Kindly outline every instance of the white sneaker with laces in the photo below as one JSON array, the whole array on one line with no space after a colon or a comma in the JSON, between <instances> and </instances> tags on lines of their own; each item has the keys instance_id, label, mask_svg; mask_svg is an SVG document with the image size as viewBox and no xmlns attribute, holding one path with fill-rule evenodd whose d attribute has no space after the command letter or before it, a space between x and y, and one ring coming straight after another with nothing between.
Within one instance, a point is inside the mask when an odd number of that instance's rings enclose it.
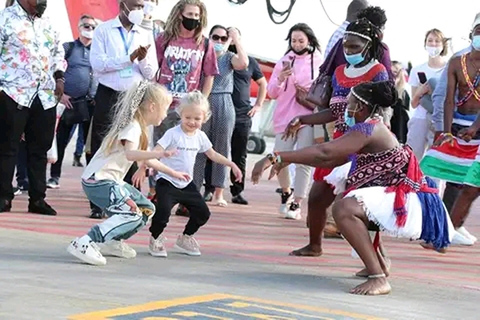
<instances>
[{"instance_id":1,"label":"white sneaker with laces","mask_svg":"<svg viewBox=\"0 0 480 320\"><path fill-rule=\"evenodd\" d=\"M106 255L129 259L135 258L137 254L135 250L129 246L122 240L119 241L115 240L111 240L106 242L99 246L103 254Z\"/></svg>"},{"instance_id":2,"label":"white sneaker with laces","mask_svg":"<svg viewBox=\"0 0 480 320\"><path fill-rule=\"evenodd\" d=\"M285 216L288 213L289 209L290 206L294 199L293 194L293 192L288 193L290 194L284 193L282 193L281 196L281 204L279 209L279 213Z\"/></svg>"},{"instance_id":3,"label":"white sneaker with laces","mask_svg":"<svg viewBox=\"0 0 480 320\"><path fill-rule=\"evenodd\" d=\"M287 213L286 211L285 217L286 219L299 220L301 219L301 210L300 206L296 202L292 202L289 207Z\"/></svg>"},{"instance_id":4,"label":"white sneaker with laces","mask_svg":"<svg viewBox=\"0 0 480 320\"><path fill-rule=\"evenodd\" d=\"M67 249L68 252L74 256L88 264L100 266L101 265L106 265L106 260L100 252L100 250L96 243L92 241L88 235L82 236L84 237L74 239L70 244Z\"/></svg>"},{"instance_id":5,"label":"white sneaker with laces","mask_svg":"<svg viewBox=\"0 0 480 320\"><path fill-rule=\"evenodd\" d=\"M151 235L149 245L149 252L152 256L157 257L167 257L167 252L165 246L165 241L168 239L162 235L161 235L156 239L154 239Z\"/></svg>"},{"instance_id":6,"label":"white sneaker with laces","mask_svg":"<svg viewBox=\"0 0 480 320\"><path fill-rule=\"evenodd\" d=\"M179 252L187 255L194 256L200 256L201 254L200 250L199 249L200 247L198 243L193 236L183 235L179 235L175 245L174 248Z\"/></svg>"},{"instance_id":7,"label":"white sneaker with laces","mask_svg":"<svg viewBox=\"0 0 480 320\"><path fill-rule=\"evenodd\" d=\"M466 228L462 226L463 227L458 228L456 231L464 236L469 239L473 241L474 243L477 242L477 238L468 232Z\"/></svg>"}]
</instances>

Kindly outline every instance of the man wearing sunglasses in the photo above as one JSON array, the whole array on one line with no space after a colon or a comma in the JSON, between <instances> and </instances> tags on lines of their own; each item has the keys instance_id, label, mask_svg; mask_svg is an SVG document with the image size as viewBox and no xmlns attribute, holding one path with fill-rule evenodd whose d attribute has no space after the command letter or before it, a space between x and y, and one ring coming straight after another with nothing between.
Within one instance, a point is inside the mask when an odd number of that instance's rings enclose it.
<instances>
[{"instance_id":1,"label":"man wearing sunglasses","mask_svg":"<svg viewBox=\"0 0 480 320\"><path fill-rule=\"evenodd\" d=\"M93 98L95 95L98 83L94 78L90 61L90 47L97 24L94 18L89 15L83 15L80 19L78 25L79 37L74 41L64 43L65 57L68 66L65 75L65 90L60 102L65 108L58 125L56 134L58 158L56 163L52 164L50 170L50 178L47 182L47 188L56 189L60 187L60 181L62 165L66 148L70 140L72 130L78 125L78 133L80 141L85 142L94 108ZM74 156L74 163L81 165L80 158L83 153L83 143L80 150L76 150ZM91 204L91 218L97 218L101 217L102 212ZM87 163L91 160L87 156Z\"/></svg>"}]
</instances>

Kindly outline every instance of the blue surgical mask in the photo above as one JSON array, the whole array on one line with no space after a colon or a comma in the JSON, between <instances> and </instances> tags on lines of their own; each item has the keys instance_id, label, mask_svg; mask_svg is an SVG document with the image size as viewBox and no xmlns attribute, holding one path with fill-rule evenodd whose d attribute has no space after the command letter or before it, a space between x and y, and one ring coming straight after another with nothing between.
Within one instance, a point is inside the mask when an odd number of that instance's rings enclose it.
<instances>
[{"instance_id":1,"label":"blue surgical mask","mask_svg":"<svg viewBox=\"0 0 480 320\"><path fill-rule=\"evenodd\" d=\"M365 58L363 55L363 50L362 52L355 54L347 55L344 51L345 58L349 65L355 66L363 62Z\"/></svg>"},{"instance_id":2,"label":"blue surgical mask","mask_svg":"<svg viewBox=\"0 0 480 320\"><path fill-rule=\"evenodd\" d=\"M475 50L480 51L480 35L475 35L474 37L473 35L472 41L472 45Z\"/></svg>"},{"instance_id":3,"label":"blue surgical mask","mask_svg":"<svg viewBox=\"0 0 480 320\"><path fill-rule=\"evenodd\" d=\"M214 45L214 49L216 52L220 52L224 50L224 44L220 43L215 43Z\"/></svg>"},{"instance_id":4,"label":"blue surgical mask","mask_svg":"<svg viewBox=\"0 0 480 320\"><path fill-rule=\"evenodd\" d=\"M348 127L352 127L356 124L356 120L355 120L354 116L349 116L348 109L345 109L344 118L345 123Z\"/></svg>"}]
</instances>

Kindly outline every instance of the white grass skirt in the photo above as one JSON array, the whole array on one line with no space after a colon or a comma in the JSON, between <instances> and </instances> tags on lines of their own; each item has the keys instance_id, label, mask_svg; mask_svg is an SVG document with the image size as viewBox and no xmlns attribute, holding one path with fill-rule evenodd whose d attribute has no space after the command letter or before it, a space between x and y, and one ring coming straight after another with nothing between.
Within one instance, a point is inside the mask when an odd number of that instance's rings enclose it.
<instances>
[{"instance_id":1,"label":"white grass skirt","mask_svg":"<svg viewBox=\"0 0 480 320\"><path fill-rule=\"evenodd\" d=\"M403 227L396 226L396 216L394 213L395 192L385 193L386 187L369 187L353 190L343 197L354 197L364 205L368 219L378 225L379 229L387 235L395 237L404 237L416 240L420 238L422 231L422 223L423 217L421 203L416 193L408 193L406 201L405 208L407 212L407 220ZM340 167L335 168L330 175L326 176L324 180L334 186L335 195L345 191L345 186L351 163L348 163ZM451 240L455 232L453 226L449 217L446 217L449 229L449 240Z\"/></svg>"}]
</instances>

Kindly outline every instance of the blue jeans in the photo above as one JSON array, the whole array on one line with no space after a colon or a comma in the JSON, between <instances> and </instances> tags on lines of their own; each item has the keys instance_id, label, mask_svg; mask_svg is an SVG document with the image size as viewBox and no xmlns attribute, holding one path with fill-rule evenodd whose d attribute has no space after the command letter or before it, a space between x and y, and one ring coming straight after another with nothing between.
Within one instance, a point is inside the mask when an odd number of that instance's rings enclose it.
<instances>
[{"instance_id":1,"label":"blue jeans","mask_svg":"<svg viewBox=\"0 0 480 320\"><path fill-rule=\"evenodd\" d=\"M101 223L96 225L90 230L88 234L93 241L99 243L111 240L124 240L131 237L146 225L147 221L155 212L155 206L134 187L126 183L122 185L110 180L103 180L99 181L89 180L82 182L83 189L89 200L102 209L107 214L109 218Z\"/></svg>"}]
</instances>

